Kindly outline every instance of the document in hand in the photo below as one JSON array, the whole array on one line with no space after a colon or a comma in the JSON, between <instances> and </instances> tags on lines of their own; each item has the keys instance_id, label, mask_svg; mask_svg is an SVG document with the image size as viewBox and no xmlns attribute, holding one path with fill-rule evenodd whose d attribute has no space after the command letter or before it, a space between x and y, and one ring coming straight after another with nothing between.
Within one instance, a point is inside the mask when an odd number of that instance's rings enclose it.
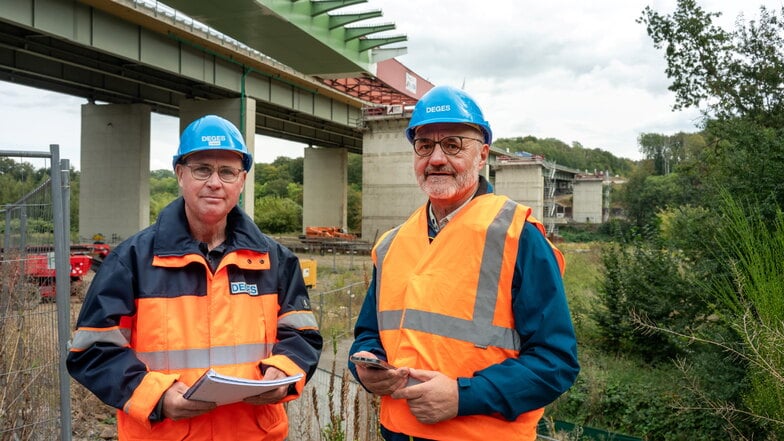
<instances>
[{"instance_id":1,"label":"document in hand","mask_svg":"<svg viewBox=\"0 0 784 441\"><path fill-rule=\"evenodd\" d=\"M274 380L254 380L222 375L211 369L206 372L185 392L184 397L193 400L214 402L218 405L228 404L241 401L245 398L257 395L280 386L297 382L303 377L302 373Z\"/></svg>"}]
</instances>

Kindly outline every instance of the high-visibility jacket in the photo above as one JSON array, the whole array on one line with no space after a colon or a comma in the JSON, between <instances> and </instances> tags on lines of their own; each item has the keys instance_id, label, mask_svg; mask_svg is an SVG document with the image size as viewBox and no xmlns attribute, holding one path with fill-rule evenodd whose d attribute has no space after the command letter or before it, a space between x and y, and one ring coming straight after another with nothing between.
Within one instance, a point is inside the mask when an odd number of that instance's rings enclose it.
<instances>
[{"instance_id":1,"label":"high-visibility jacket","mask_svg":"<svg viewBox=\"0 0 784 441\"><path fill-rule=\"evenodd\" d=\"M422 206L404 224L382 236L372 253L376 267L376 292L378 331L387 358L393 365L438 371L452 378L470 377L489 366L519 357L522 345L515 323L512 305L513 281L521 233L526 222L533 224L544 235L543 225L531 216L531 210L504 197L485 194L475 198L454 216L447 226L430 243L426 234L428 222L427 206ZM536 426L543 413L543 408L532 409L509 421L499 414L477 414L461 416L435 424L422 424L411 414L406 401L384 396L381 402L380 423L389 430L417 437L442 440L483 440L494 439L535 440ZM558 267L563 271L563 256L553 247Z\"/></svg>"},{"instance_id":2,"label":"high-visibility jacket","mask_svg":"<svg viewBox=\"0 0 784 441\"><path fill-rule=\"evenodd\" d=\"M253 379L262 379L261 367L273 366L290 375L302 373L307 377L294 385L288 400L296 398L316 368L322 344L296 255L265 236L236 206L228 216L226 252L213 273L196 241L189 234L181 197L162 211L157 222L119 245L106 259L92 282L81 310L67 362L70 374L108 404L118 408L117 420L119 440L284 440L289 428L283 404L256 406L243 403L224 405L196 418L151 422L149 418L165 391L177 380L190 385L210 367L225 375Z\"/></svg>"}]
</instances>

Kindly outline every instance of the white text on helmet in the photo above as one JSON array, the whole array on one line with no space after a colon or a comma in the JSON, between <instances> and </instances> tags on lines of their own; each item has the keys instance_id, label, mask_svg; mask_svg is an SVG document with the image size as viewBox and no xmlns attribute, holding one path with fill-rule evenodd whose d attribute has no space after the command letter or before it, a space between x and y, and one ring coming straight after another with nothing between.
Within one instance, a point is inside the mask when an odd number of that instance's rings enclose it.
<instances>
[{"instance_id":1,"label":"white text on helmet","mask_svg":"<svg viewBox=\"0 0 784 441\"><path fill-rule=\"evenodd\" d=\"M451 108L449 104L445 104L445 105L434 106L426 107L425 111L428 113L447 112L451 110Z\"/></svg>"},{"instance_id":2,"label":"white text on helmet","mask_svg":"<svg viewBox=\"0 0 784 441\"><path fill-rule=\"evenodd\" d=\"M222 144L222 142L226 140L226 136L222 135L205 135L201 137L201 141L203 142L207 142L209 146L218 146Z\"/></svg>"}]
</instances>

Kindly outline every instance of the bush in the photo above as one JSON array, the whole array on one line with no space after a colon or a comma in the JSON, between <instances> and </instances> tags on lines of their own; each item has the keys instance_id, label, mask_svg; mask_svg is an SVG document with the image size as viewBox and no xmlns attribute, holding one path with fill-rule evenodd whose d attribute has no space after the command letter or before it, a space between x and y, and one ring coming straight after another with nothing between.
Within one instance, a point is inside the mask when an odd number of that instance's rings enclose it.
<instances>
[{"instance_id":1,"label":"bush","mask_svg":"<svg viewBox=\"0 0 784 441\"><path fill-rule=\"evenodd\" d=\"M684 380L683 374L675 365L667 364L654 368L632 358L618 357L590 350L583 350L580 357L582 369L575 385L547 409L547 416L581 426L597 428L650 440L675 441L710 441L720 439L728 439L723 419L704 407L701 397L694 394Z\"/></svg>"},{"instance_id":2,"label":"bush","mask_svg":"<svg viewBox=\"0 0 784 441\"><path fill-rule=\"evenodd\" d=\"M257 199L254 209L254 221L263 232L270 234L276 234L293 232L302 230L302 207L298 205L292 200L285 198L280 198L273 196L266 196L261 198Z\"/></svg>"},{"instance_id":3,"label":"bush","mask_svg":"<svg viewBox=\"0 0 784 441\"><path fill-rule=\"evenodd\" d=\"M609 351L639 356L651 363L675 359L680 353L679 344L667 334L646 332L640 329L640 318L666 328L681 331L693 324L693 301L697 297L677 254L658 248L647 242L638 241L632 246L617 245L607 246L603 254L604 278L599 290L600 307L594 313L603 339L602 346Z\"/></svg>"}]
</instances>

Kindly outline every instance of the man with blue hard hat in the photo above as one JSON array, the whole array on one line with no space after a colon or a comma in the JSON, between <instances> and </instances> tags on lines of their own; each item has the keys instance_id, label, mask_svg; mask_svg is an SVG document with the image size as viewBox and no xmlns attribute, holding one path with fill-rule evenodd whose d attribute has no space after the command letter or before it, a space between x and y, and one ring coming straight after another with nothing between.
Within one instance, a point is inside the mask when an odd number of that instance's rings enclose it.
<instances>
[{"instance_id":1,"label":"man with blue hard hat","mask_svg":"<svg viewBox=\"0 0 784 441\"><path fill-rule=\"evenodd\" d=\"M212 114L195 120L183 131L173 165L182 195L162 210L155 224L125 240L106 257L89 288L81 310L66 364L71 375L107 404L116 408L119 440L285 440L288 434L288 422L283 403L298 397L317 366L323 342L310 303L297 256L264 234L237 205L252 159L237 128L228 121ZM254 380L274 380L303 373L301 380L243 400L219 406L214 403L187 399L183 395L209 368L228 376Z\"/></svg>"},{"instance_id":2,"label":"man with blue hard hat","mask_svg":"<svg viewBox=\"0 0 784 441\"><path fill-rule=\"evenodd\" d=\"M382 436L388 441L437 440L536 440L536 427L546 406L571 387L579 371L574 332L562 281L564 262L561 252L548 241L543 225L531 215L531 209L492 192L492 187L480 173L488 159L492 130L475 101L463 90L439 85L424 95L415 106L405 135L414 149L413 164L418 184L429 199L406 222L382 235L373 249L374 274L355 326L355 340L349 352L352 356L384 359L394 368L382 369L349 360L349 369L368 391L381 396L380 419Z\"/></svg>"}]
</instances>

